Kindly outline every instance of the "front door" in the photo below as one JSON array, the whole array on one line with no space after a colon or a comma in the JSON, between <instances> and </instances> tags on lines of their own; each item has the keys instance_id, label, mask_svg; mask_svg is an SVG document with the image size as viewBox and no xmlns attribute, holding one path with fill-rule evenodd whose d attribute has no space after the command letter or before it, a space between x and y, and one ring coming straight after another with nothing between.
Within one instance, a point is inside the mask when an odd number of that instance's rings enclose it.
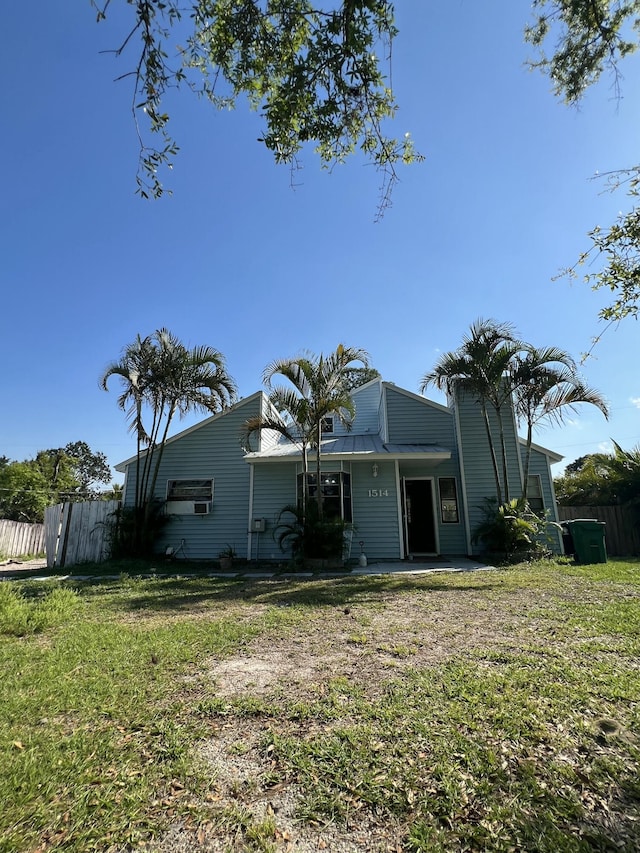
<instances>
[{"instance_id":1,"label":"front door","mask_svg":"<svg viewBox=\"0 0 640 853\"><path fill-rule=\"evenodd\" d=\"M432 485L432 479L405 479L403 493L404 501L405 540L407 554L433 554L437 553L436 542Z\"/></svg>"}]
</instances>

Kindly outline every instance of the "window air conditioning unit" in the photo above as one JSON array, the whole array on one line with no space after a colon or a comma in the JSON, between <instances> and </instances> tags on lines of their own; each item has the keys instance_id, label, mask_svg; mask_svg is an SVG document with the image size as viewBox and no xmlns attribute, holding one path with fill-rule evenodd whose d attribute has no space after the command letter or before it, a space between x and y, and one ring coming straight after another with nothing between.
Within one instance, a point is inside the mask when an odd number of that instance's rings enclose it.
<instances>
[{"instance_id":1,"label":"window air conditioning unit","mask_svg":"<svg viewBox=\"0 0 640 853\"><path fill-rule=\"evenodd\" d=\"M211 502L194 502L193 507L193 511L195 515L205 515L210 513L211 506Z\"/></svg>"},{"instance_id":2,"label":"window air conditioning unit","mask_svg":"<svg viewBox=\"0 0 640 853\"><path fill-rule=\"evenodd\" d=\"M251 531L259 533L261 532L265 532L266 528L266 518L253 518L251 526Z\"/></svg>"}]
</instances>

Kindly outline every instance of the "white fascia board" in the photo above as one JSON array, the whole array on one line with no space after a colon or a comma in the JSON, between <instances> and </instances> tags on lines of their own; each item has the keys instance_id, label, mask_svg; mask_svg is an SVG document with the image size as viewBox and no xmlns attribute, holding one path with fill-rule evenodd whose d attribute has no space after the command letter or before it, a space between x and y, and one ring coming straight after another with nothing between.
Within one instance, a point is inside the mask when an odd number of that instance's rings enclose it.
<instances>
[{"instance_id":1,"label":"white fascia board","mask_svg":"<svg viewBox=\"0 0 640 853\"><path fill-rule=\"evenodd\" d=\"M363 389L367 389L376 383L382 384L382 380L381 377L375 377L364 384L359 386L351 391L351 396L353 397L360 393Z\"/></svg>"},{"instance_id":2,"label":"white fascia board","mask_svg":"<svg viewBox=\"0 0 640 853\"><path fill-rule=\"evenodd\" d=\"M388 382L383 382L384 387L395 391L416 401L433 408L441 412L451 415L452 411L451 408L431 400L425 397Z\"/></svg>"},{"instance_id":3,"label":"white fascia board","mask_svg":"<svg viewBox=\"0 0 640 853\"><path fill-rule=\"evenodd\" d=\"M549 449L532 442L531 446L532 450L535 450L548 457L550 464L554 464L563 460L564 456L557 453ZM526 448L526 439L519 437L519 441L522 446Z\"/></svg>"}]
</instances>

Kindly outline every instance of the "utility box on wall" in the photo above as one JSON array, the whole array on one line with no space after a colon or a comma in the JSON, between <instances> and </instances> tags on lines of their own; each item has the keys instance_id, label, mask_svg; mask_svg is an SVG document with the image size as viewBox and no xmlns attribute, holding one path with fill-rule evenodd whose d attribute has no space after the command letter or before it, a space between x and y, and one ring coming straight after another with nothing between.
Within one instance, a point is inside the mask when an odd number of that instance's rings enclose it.
<instances>
[{"instance_id":1,"label":"utility box on wall","mask_svg":"<svg viewBox=\"0 0 640 853\"><path fill-rule=\"evenodd\" d=\"M255 533L265 532L266 528L266 518L254 518L251 523L251 532L257 532Z\"/></svg>"}]
</instances>

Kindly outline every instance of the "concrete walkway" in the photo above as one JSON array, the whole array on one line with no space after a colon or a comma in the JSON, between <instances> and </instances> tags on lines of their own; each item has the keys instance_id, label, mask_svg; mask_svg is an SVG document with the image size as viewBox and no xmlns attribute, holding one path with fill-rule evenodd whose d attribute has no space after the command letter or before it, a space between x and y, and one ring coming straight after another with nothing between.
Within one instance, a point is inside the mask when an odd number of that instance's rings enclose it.
<instances>
[{"instance_id":1,"label":"concrete walkway","mask_svg":"<svg viewBox=\"0 0 640 853\"><path fill-rule=\"evenodd\" d=\"M401 561L373 562L365 567L355 566L348 570L290 572L275 568L271 570L266 567L226 572L215 570L198 572L190 571L180 571L179 565L173 564L171 569L164 567L152 572L146 573L142 577L202 577L245 580L278 578L284 579L334 577L394 575L398 574L414 575L443 572L466 572L482 570L489 570L494 568L476 560L462 557L441 557ZM118 579L119 574L90 575L76 574L50 574L47 570L45 559L22 562L18 560L10 560L0 564L0 580L67 580Z\"/></svg>"}]
</instances>

